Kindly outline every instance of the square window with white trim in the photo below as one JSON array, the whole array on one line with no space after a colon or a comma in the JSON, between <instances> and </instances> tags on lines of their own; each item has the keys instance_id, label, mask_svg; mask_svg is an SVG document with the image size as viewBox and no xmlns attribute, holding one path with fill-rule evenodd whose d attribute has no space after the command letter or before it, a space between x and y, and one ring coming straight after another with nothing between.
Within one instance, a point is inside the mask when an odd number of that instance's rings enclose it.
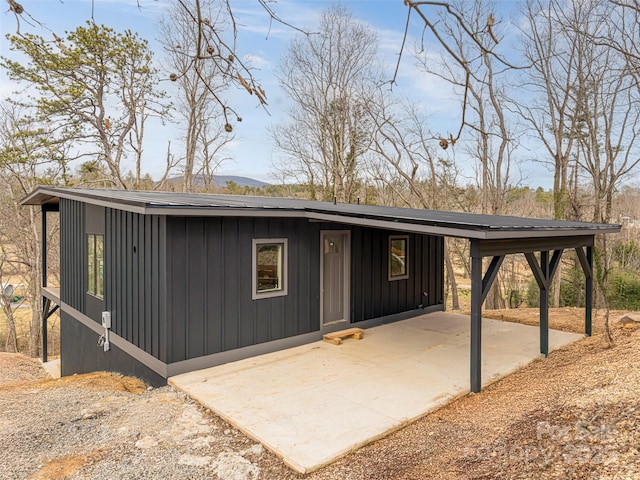
<instances>
[{"instance_id":1,"label":"square window with white trim","mask_svg":"<svg viewBox=\"0 0 640 480\"><path fill-rule=\"evenodd\" d=\"M408 264L408 253L409 235L395 235L389 237L389 253L388 276L389 281L406 279L409 277Z\"/></svg>"},{"instance_id":2,"label":"square window with white trim","mask_svg":"<svg viewBox=\"0 0 640 480\"><path fill-rule=\"evenodd\" d=\"M253 268L252 281L252 297L254 300L259 299L287 295L287 239L254 239L253 243L252 264Z\"/></svg>"}]
</instances>

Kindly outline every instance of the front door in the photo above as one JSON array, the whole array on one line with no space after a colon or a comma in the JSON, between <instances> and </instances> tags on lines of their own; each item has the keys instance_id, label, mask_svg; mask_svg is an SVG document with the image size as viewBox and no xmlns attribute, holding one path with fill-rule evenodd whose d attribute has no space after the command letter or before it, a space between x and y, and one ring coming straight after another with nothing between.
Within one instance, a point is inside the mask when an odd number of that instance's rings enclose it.
<instances>
[{"instance_id":1,"label":"front door","mask_svg":"<svg viewBox=\"0 0 640 480\"><path fill-rule=\"evenodd\" d=\"M321 320L323 326L349 320L349 303L349 244L350 236L348 231L321 231Z\"/></svg>"}]
</instances>

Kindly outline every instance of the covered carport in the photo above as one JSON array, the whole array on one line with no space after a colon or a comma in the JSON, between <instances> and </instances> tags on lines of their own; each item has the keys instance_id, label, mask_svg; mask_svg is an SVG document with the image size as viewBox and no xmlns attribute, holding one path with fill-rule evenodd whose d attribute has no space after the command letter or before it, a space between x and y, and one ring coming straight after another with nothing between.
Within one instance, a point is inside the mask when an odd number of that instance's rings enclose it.
<instances>
[{"instance_id":1,"label":"covered carport","mask_svg":"<svg viewBox=\"0 0 640 480\"><path fill-rule=\"evenodd\" d=\"M470 390L475 393L481 390L482 305L494 281L506 255L520 253L524 254L540 290L539 332L540 342L540 353L546 357L549 352L549 290L554 276L558 268L563 252L568 249L575 249L585 276L585 335L590 336L592 332L593 274L593 257L594 235L572 236L557 235L558 230L548 231L547 236L519 238L518 232L512 231L510 238L470 238L471 272L471 325ZM483 261L484 257L492 257L488 267L484 272Z\"/></svg>"},{"instance_id":2,"label":"covered carport","mask_svg":"<svg viewBox=\"0 0 640 480\"><path fill-rule=\"evenodd\" d=\"M477 394L481 389L482 306L506 256L513 254L524 254L540 290L539 336L540 340L540 353L547 357L549 350L549 290L564 250L575 250L585 276L585 319L584 332L589 337L592 332L593 283L593 252L596 235L620 232L620 225L555 220L508 216L487 215L468 213L351 205L333 205L332 212L316 211L318 220L337 220L348 223L467 239L470 243L471 269L470 374L470 391ZM486 270L484 266L484 258L491 258Z\"/></svg>"}]
</instances>

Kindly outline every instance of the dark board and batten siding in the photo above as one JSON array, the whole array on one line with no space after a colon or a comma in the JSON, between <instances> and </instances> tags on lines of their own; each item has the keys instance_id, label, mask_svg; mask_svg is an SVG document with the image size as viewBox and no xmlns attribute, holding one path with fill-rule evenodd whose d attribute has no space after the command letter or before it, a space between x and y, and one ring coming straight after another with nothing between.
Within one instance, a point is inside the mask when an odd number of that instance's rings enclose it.
<instances>
[{"instance_id":1,"label":"dark board and batten siding","mask_svg":"<svg viewBox=\"0 0 640 480\"><path fill-rule=\"evenodd\" d=\"M166 216L144 215L113 209L107 209L106 216L105 251L105 292L106 308L112 314L112 330L126 340L162 361L166 361L166 267L165 260Z\"/></svg>"},{"instance_id":2,"label":"dark board and batten siding","mask_svg":"<svg viewBox=\"0 0 640 480\"><path fill-rule=\"evenodd\" d=\"M319 228L303 219L204 217L174 217L167 220L167 276L171 286L168 290L168 324L171 349L168 361L174 362L311 332L318 329L319 319L318 305L319 278L318 261L312 261L319 247ZM252 301L252 242L253 238L288 238L288 295Z\"/></svg>"},{"instance_id":3,"label":"dark board and batten siding","mask_svg":"<svg viewBox=\"0 0 640 480\"><path fill-rule=\"evenodd\" d=\"M100 371L110 371L119 372L126 375L132 375L140 378L154 386L161 386L166 385L166 379L162 376L116 346L112 344L109 352L103 354L96 344L97 333L89 328L69 314L63 310L61 314L60 325L60 345L62 354L61 371L62 376Z\"/></svg>"},{"instance_id":4,"label":"dark board and batten siding","mask_svg":"<svg viewBox=\"0 0 640 480\"><path fill-rule=\"evenodd\" d=\"M409 234L408 254L409 260L409 275L407 279L388 281L389 236L394 235L408 235L405 233L361 227L352 227L351 262L351 321L355 322L377 318L443 303L443 271L442 266L443 238L425 235Z\"/></svg>"},{"instance_id":5,"label":"dark board and batten siding","mask_svg":"<svg viewBox=\"0 0 640 480\"><path fill-rule=\"evenodd\" d=\"M387 273L389 236L396 232L369 228L307 221L303 219L270 218L196 217L173 217L167 219L168 341L167 362L175 362L311 332L319 331L320 230L338 229L351 231L351 297L350 318L352 322L372 319L442 303L443 277L442 268L443 238L409 234L410 275L408 279L389 282ZM252 300L252 238L288 238L287 296Z\"/></svg>"},{"instance_id":6,"label":"dark board and batten siding","mask_svg":"<svg viewBox=\"0 0 640 480\"><path fill-rule=\"evenodd\" d=\"M102 209L105 236L105 296L103 308L111 312L113 332L167 364L312 332L320 330L320 231L334 229L351 231L351 290L350 322L358 322L443 303L443 238L409 233L409 279L389 281L387 272L389 236L400 232L290 218L178 217L137 214L116 209ZM86 233L92 228L87 216L93 206L61 198L62 287L61 296L64 302L99 322L99 312L88 312L86 291L87 271ZM252 242L254 238L288 238L287 276L288 292L286 296L252 300Z\"/></svg>"},{"instance_id":7,"label":"dark board and batten siding","mask_svg":"<svg viewBox=\"0 0 640 480\"><path fill-rule=\"evenodd\" d=\"M112 313L112 331L148 353L163 361L166 357L166 330L164 326L166 311L164 303L166 298L165 235L166 216L141 215L114 209L105 208L61 198L60 212L61 230L61 288L61 300L65 303L99 323L102 309ZM100 300L87 293L87 233L104 233L104 300Z\"/></svg>"},{"instance_id":8,"label":"dark board and batten siding","mask_svg":"<svg viewBox=\"0 0 640 480\"><path fill-rule=\"evenodd\" d=\"M85 314L85 293L87 278L85 229L85 203L62 198L60 202L60 208L61 274L61 301Z\"/></svg>"},{"instance_id":9,"label":"dark board and batten siding","mask_svg":"<svg viewBox=\"0 0 640 480\"><path fill-rule=\"evenodd\" d=\"M89 204L85 204L85 234L95 234L104 236L105 232L105 207ZM85 307L84 314L98 322L101 322L102 311L105 311L105 297L100 298L88 292L88 282L84 282L85 300ZM85 246L85 262L87 258L87 235L82 235ZM105 274L108 269L104 263L103 267ZM86 262L83 270L88 273Z\"/></svg>"}]
</instances>

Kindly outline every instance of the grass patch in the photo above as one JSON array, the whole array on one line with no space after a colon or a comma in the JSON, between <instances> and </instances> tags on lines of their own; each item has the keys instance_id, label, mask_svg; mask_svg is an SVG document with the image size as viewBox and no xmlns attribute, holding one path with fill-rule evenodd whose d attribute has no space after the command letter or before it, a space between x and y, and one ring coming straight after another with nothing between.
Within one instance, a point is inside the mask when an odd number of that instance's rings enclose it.
<instances>
[{"instance_id":1,"label":"grass patch","mask_svg":"<svg viewBox=\"0 0 640 480\"><path fill-rule=\"evenodd\" d=\"M18 348L19 352L26 352L28 347L32 313L30 306L24 304L14 310L14 321L16 325L16 329ZM48 320L48 352L49 356L59 355L60 333L60 317L56 311ZM4 312L0 312L0 351L5 351L5 347L8 330L8 325L7 318Z\"/></svg>"}]
</instances>

